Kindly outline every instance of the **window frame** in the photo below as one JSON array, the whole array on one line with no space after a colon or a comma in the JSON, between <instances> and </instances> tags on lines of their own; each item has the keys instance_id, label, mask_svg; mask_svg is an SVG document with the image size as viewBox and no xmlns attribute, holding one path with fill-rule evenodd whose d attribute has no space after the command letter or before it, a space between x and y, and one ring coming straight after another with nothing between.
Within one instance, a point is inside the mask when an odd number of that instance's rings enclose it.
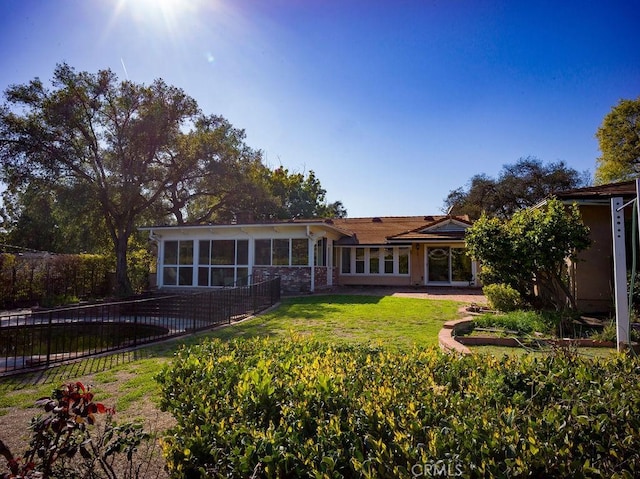
<instances>
[{"instance_id":1,"label":"window frame","mask_svg":"<svg viewBox=\"0 0 640 479\"><path fill-rule=\"evenodd\" d=\"M410 254L411 250L411 246L388 246L352 246L340 248L340 275L349 276L405 277L410 276L411 270ZM402 257L406 257L407 272L401 272L401 266L400 262ZM377 259L378 271L371 272L372 258ZM388 272L390 263L392 266L392 272ZM358 250L363 250L360 255L358 258ZM362 271L358 273L358 268ZM347 265L350 268L346 270Z\"/></svg>"},{"instance_id":2,"label":"window frame","mask_svg":"<svg viewBox=\"0 0 640 479\"><path fill-rule=\"evenodd\" d=\"M254 255L253 266L258 267L309 267L309 242L308 238L254 238ZM263 262L266 257L266 242L269 242L269 255L270 263ZM304 254L296 254L302 242L306 242L306 247L304 247ZM259 244L261 244L260 248L261 252L260 255L265 257L261 259L258 254ZM298 242L298 247L294 247L294 242ZM286 257L286 264L284 261L285 255ZM304 263L301 262L304 257ZM286 255L284 253L286 248Z\"/></svg>"},{"instance_id":3,"label":"window frame","mask_svg":"<svg viewBox=\"0 0 640 479\"><path fill-rule=\"evenodd\" d=\"M164 241L162 257L162 282L163 286L178 287L188 287L193 286L193 282L195 254L195 240L182 240L177 239Z\"/></svg>"},{"instance_id":4,"label":"window frame","mask_svg":"<svg viewBox=\"0 0 640 479\"><path fill-rule=\"evenodd\" d=\"M249 252L249 239L234 238L232 239L200 239L198 243L199 252L198 256L197 287L224 287L247 283L249 266L248 262ZM216 247L215 243L220 243L221 251L228 249L229 243L233 243L233 263L228 263L229 259L229 250L222 256L216 256ZM207 250L208 254L206 259L200 252L200 250ZM222 258L225 262L219 262ZM215 278L222 278L220 281ZM243 262L239 262L242 258Z\"/></svg>"}]
</instances>

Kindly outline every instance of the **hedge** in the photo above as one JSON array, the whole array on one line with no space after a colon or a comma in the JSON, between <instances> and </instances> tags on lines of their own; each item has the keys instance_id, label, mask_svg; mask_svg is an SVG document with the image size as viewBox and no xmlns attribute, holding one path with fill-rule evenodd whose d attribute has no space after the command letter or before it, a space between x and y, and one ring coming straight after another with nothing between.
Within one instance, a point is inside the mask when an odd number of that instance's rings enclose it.
<instances>
[{"instance_id":1,"label":"hedge","mask_svg":"<svg viewBox=\"0 0 640 479\"><path fill-rule=\"evenodd\" d=\"M179 350L173 362L156 377L162 386L161 406L175 417L177 424L162 442L171 477L283 478L288 477L357 477L368 478L460 476L467 477L638 477L640 470L640 364L636 358L618 356L603 360L587 360L568 354L536 358L495 357L480 355L452 356L435 349L416 349L407 353L361 346L333 346L302 338L283 340L258 339L229 342L214 340Z\"/></svg>"},{"instance_id":2,"label":"hedge","mask_svg":"<svg viewBox=\"0 0 640 479\"><path fill-rule=\"evenodd\" d=\"M62 302L67 298L103 297L110 293L109 273L112 269L112 263L106 256L85 254L73 255L69 254L51 255L39 255L31 254L19 255L0 253L0 308L10 308L18 306L31 306L35 304L50 305Z\"/></svg>"}]
</instances>

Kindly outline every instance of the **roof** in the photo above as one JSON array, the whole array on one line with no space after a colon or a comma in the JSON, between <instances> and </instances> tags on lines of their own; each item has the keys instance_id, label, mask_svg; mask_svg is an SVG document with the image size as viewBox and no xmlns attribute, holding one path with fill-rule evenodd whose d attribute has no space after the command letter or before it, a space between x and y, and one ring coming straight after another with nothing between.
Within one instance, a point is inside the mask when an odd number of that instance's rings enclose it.
<instances>
[{"instance_id":1,"label":"roof","mask_svg":"<svg viewBox=\"0 0 640 479\"><path fill-rule=\"evenodd\" d=\"M449 241L462 241L464 237L464 230L471 225L468 216L431 215L425 216L366 217L362 218L344 218L303 220L299 219L257 223L160 226L141 228L152 232L181 230L185 232L206 229L248 228L276 227L284 225L310 226L334 231L340 238L335 243L339 245L367 245L406 244L418 242Z\"/></svg>"},{"instance_id":2,"label":"roof","mask_svg":"<svg viewBox=\"0 0 640 479\"><path fill-rule=\"evenodd\" d=\"M554 193L556 197L561 200L606 200L612 197L620 196L627 197L636 196L636 180L600 185Z\"/></svg>"},{"instance_id":3,"label":"roof","mask_svg":"<svg viewBox=\"0 0 640 479\"><path fill-rule=\"evenodd\" d=\"M435 240L461 240L464 236L464 227L471 225L468 216L457 216L437 215L434 216L371 217L367 218L350 218L332 219L333 224L342 230L349 231L351 235L337 241L337 245L371 245L404 242L408 242ZM451 222L461 227L451 228L445 227Z\"/></svg>"}]
</instances>

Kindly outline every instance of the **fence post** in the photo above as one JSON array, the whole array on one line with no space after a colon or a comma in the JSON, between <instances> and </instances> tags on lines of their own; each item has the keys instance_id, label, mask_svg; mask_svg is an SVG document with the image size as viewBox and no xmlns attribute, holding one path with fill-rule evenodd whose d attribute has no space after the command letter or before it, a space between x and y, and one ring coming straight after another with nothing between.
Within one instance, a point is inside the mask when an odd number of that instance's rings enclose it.
<instances>
[{"instance_id":1,"label":"fence post","mask_svg":"<svg viewBox=\"0 0 640 479\"><path fill-rule=\"evenodd\" d=\"M137 329L138 320L138 316L137 312L136 301L132 302L134 321L134 347L136 347L138 342L137 339L137 333L138 327Z\"/></svg>"},{"instance_id":2,"label":"fence post","mask_svg":"<svg viewBox=\"0 0 640 479\"><path fill-rule=\"evenodd\" d=\"M191 300L192 319L192 323L193 333L195 334L197 330L197 320L196 322L197 306L197 296L195 295L194 294L192 302Z\"/></svg>"},{"instance_id":3,"label":"fence post","mask_svg":"<svg viewBox=\"0 0 640 479\"><path fill-rule=\"evenodd\" d=\"M49 367L50 365L51 346L52 336L52 318L53 312L49 310L48 317L48 321L47 342L47 349L46 366Z\"/></svg>"}]
</instances>

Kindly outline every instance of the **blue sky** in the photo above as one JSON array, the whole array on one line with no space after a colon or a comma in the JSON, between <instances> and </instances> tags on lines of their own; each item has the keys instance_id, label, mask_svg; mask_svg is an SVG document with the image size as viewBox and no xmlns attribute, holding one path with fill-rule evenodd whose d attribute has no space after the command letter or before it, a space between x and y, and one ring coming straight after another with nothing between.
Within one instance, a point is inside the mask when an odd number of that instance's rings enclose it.
<instances>
[{"instance_id":1,"label":"blue sky","mask_svg":"<svg viewBox=\"0 0 640 479\"><path fill-rule=\"evenodd\" d=\"M440 214L448 191L465 185L475 173L496 176L504 165L530 155L547 162L562 160L579 171L594 171L599 153L595 132L605 116L620 99L640 97L640 52L637 29L640 22L640 5L635 1L574 1L358 0L21 0L0 2L0 89L38 77L48 82L57 63L66 62L78 70L112 69L119 77L146 84L159 77L195 98L205 113L222 115L246 132L248 145L263 150L266 163L273 167L283 165L291 171L315 171L331 201L342 200L350 217Z\"/></svg>"}]
</instances>

